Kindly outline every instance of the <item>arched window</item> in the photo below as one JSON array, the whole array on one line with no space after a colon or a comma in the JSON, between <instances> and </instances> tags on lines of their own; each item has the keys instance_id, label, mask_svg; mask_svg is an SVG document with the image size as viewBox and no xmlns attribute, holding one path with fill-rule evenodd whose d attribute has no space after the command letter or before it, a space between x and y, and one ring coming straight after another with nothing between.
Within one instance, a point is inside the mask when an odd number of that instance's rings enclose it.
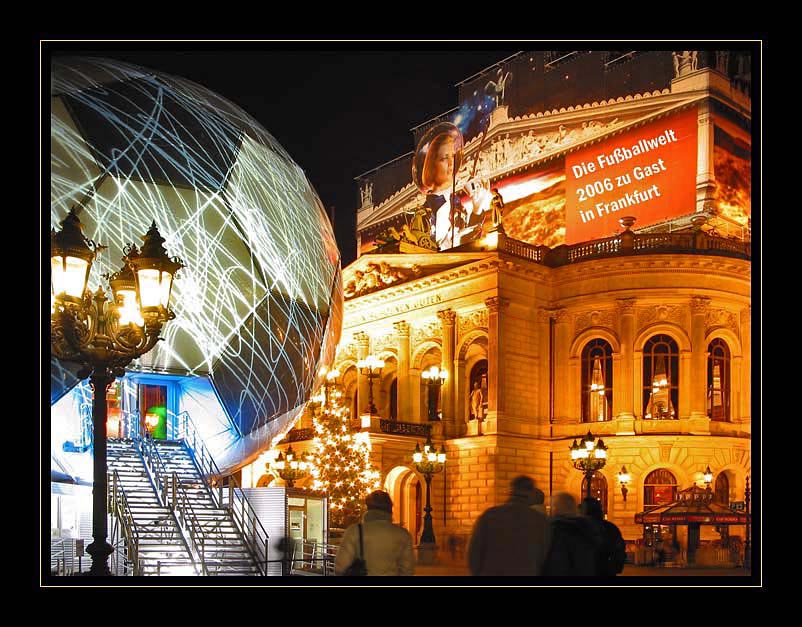
<instances>
[{"instance_id":1,"label":"arched window","mask_svg":"<svg viewBox=\"0 0 802 627\"><path fill-rule=\"evenodd\" d=\"M487 360L482 359L475 364L471 369L469 380L467 405L469 409L469 418L474 420L475 416L474 403L471 402L472 398L472 394L478 383L478 388L481 392L481 396L475 396L477 402L481 398L481 412L480 419L486 416L488 401L488 379L487 375L488 369L488 364Z\"/></svg>"},{"instance_id":2,"label":"arched window","mask_svg":"<svg viewBox=\"0 0 802 627\"><path fill-rule=\"evenodd\" d=\"M644 507L648 508L670 503L676 500L677 490L677 483L676 479L672 473L665 469L657 469L648 474L644 481Z\"/></svg>"},{"instance_id":3,"label":"arched window","mask_svg":"<svg viewBox=\"0 0 802 627\"><path fill-rule=\"evenodd\" d=\"M643 415L646 420L679 419L678 391L679 376L679 352L677 342L665 334L652 336L645 344L643 354Z\"/></svg>"},{"instance_id":4,"label":"arched window","mask_svg":"<svg viewBox=\"0 0 802 627\"><path fill-rule=\"evenodd\" d=\"M717 338L712 341L708 347L707 397L708 415L712 420L728 421L730 417L730 350L725 341Z\"/></svg>"},{"instance_id":5,"label":"arched window","mask_svg":"<svg viewBox=\"0 0 802 627\"><path fill-rule=\"evenodd\" d=\"M723 472L716 476L714 494L714 502L729 506L729 481L725 473Z\"/></svg>"},{"instance_id":6,"label":"arched window","mask_svg":"<svg viewBox=\"0 0 802 627\"><path fill-rule=\"evenodd\" d=\"M607 482L605 476L596 470L591 477L591 496L599 500L605 515L607 514ZM586 497L587 491L587 479L583 477L581 492L582 499Z\"/></svg>"},{"instance_id":7,"label":"arched window","mask_svg":"<svg viewBox=\"0 0 802 627\"><path fill-rule=\"evenodd\" d=\"M607 421L612 419L612 394L613 386L612 347L608 342L602 339L594 339L587 343L583 349L581 358L582 362L581 401L583 422Z\"/></svg>"},{"instance_id":8,"label":"arched window","mask_svg":"<svg viewBox=\"0 0 802 627\"><path fill-rule=\"evenodd\" d=\"M391 384L390 389L390 404L389 408L391 420L397 420L398 416L398 383L397 378L394 378Z\"/></svg>"}]
</instances>

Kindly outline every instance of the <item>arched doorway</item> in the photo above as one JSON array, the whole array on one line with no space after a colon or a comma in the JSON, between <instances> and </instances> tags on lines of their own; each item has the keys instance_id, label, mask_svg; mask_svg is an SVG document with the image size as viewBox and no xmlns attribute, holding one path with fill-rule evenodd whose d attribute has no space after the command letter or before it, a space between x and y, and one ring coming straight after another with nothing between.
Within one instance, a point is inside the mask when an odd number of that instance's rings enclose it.
<instances>
[{"instance_id":1,"label":"arched doorway","mask_svg":"<svg viewBox=\"0 0 802 627\"><path fill-rule=\"evenodd\" d=\"M412 470L403 466L398 466L389 472L386 479L384 488L390 495L393 502L393 522L407 529L413 537L416 544L422 531L423 525L422 515L423 507L423 491L421 482Z\"/></svg>"}]
</instances>

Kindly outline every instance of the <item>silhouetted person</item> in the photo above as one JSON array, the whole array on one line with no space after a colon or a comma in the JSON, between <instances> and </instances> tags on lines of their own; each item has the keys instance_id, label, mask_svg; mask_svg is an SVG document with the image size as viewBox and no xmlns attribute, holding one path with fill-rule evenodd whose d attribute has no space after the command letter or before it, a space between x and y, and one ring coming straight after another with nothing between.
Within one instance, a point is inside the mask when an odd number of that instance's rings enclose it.
<instances>
[{"instance_id":1,"label":"silhouetted person","mask_svg":"<svg viewBox=\"0 0 802 627\"><path fill-rule=\"evenodd\" d=\"M531 508L535 503L535 488L533 480L526 476L518 476L511 482L511 496L505 504L489 508L479 518L474 526L468 550L468 563L472 575L483 576L535 576L540 574L545 554L547 537L547 519L543 514Z\"/></svg>"},{"instance_id":2,"label":"silhouetted person","mask_svg":"<svg viewBox=\"0 0 802 627\"><path fill-rule=\"evenodd\" d=\"M392 523L392 502L390 496L384 491L378 490L369 494L366 499L367 510L362 519L363 547L362 557L367 565L368 576L381 575L397 575L410 576L414 574L415 562L412 538L407 530ZM335 574L341 575L359 555L359 526L355 524L347 528L335 558Z\"/></svg>"},{"instance_id":3,"label":"silhouetted person","mask_svg":"<svg viewBox=\"0 0 802 627\"><path fill-rule=\"evenodd\" d=\"M614 576L622 571L626 558L626 544L620 531L615 524L604 519L603 509L598 499L594 498L584 498L580 506L580 512L595 522L601 530L603 539L601 549L598 574L602 576Z\"/></svg>"},{"instance_id":4,"label":"silhouetted person","mask_svg":"<svg viewBox=\"0 0 802 627\"><path fill-rule=\"evenodd\" d=\"M575 498L568 493L558 493L553 496L550 526L550 544L543 568L543 574L549 576L597 576L600 571L599 558L603 542L601 529L590 519L578 513Z\"/></svg>"},{"instance_id":5,"label":"silhouetted person","mask_svg":"<svg viewBox=\"0 0 802 627\"><path fill-rule=\"evenodd\" d=\"M542 490L534 487L533 505L531 507L532 509L541 513L545 516L547 516L545 505L545 495Z\"/></svg>"}]
</instances>

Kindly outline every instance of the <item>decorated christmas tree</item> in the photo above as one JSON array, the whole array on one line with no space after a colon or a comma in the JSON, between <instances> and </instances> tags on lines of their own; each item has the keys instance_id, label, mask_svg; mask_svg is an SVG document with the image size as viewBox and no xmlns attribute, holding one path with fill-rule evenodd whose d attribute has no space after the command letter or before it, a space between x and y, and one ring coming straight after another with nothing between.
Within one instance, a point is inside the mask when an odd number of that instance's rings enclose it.
<instances>
[{"instance_id":1,"label":"decorated christmas tree","mask_svg":"<svg viewBox=\"0 0 802 627\"><path fill-rule=\"evenodd\" d=\"M323 396L317 399L320 405L314 416L313 422L315 430L313 466L312 474L314 478L313 489L328 492L330 524L331 528L343 528L358 521L364 509L364 497L372 491L380 488L379 474L370 464L370 444L369 433L351 430L349 409L345 406L342 388L334 382L338 374L336 370L330 372Z\"/></svg>"}]
</instances>

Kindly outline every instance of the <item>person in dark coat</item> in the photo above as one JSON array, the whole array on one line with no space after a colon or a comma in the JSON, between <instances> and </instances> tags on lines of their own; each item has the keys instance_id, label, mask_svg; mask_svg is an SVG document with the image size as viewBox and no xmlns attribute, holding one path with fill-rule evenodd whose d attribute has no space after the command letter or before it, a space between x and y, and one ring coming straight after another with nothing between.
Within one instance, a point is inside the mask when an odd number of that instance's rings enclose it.
<instances>
[{"instance_id":1,"label":"person in dark coat","mask_svg":"<svg viewBox=\"0 0 802 627\"><path fill-rule=\"evenodd\" d=\"M551 540L542 571L545 576L598 576L600 569L600 558L603 542L601 527L587 517L579 515L574 497L566 493L558 493L553 496L551 511L550 532Z\"/></svg>"},{"instance_id":2,"label":"person in dark coat","mask_svg":"<svg viewBox=\"0 0 802 627\"><path fill-rule=\"evenodd\" d=\"M506 503L490 508L484 512L475 523L468 550L468 563L472 575L485 576L536 576L540 574L546 550L547 536L547 518L540 512L530 507L536 503L536 489L531 478L526 476L519 476L512 480L510 498Z\"/></svg>"},{"instance_id":3,"label":"person in dark coat","mask_svg":"<svg viewBox=\"0 0 802 627\"><path fill-rule=\"evenodd\" d=\"M580 506L580 512L595 522L601 530L603 539L599 563L599 576L614 576L623 571L626 556L626 544L618 527L613 523L604 519L603 509L599 500L594 498L584 498Z\"/></svg>"}]
</instances>

